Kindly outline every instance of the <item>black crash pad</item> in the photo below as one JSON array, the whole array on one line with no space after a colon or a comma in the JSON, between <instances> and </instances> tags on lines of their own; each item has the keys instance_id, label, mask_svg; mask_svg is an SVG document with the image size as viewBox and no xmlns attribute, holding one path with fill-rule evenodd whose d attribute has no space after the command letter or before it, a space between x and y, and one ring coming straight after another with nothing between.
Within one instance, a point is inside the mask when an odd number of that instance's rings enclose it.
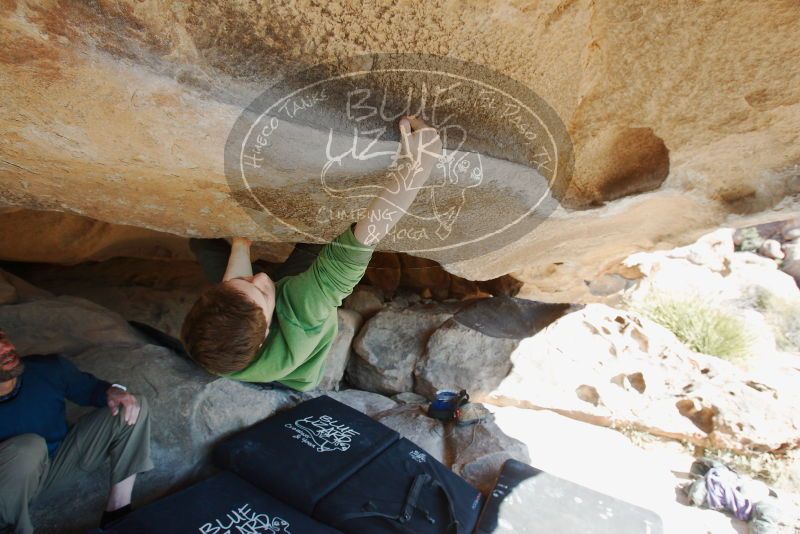
<instances>
[{"instance_id":1,"label":"black crash pad","mask_svg":"<svg viewBox=\"0 0 800 534\"><path fill-rule=\"evenodd\" d=\"M227 440L214 449L214 461L219 467L229 470L301 511L310 515L318 501L400 438L399 434L356 410L327 396L320 396L260 422Z\"/></svg>"},{"instance_id":2,"label":"black crash pad","mask_svg":"<svg viewBox=\"0 0 800 534\"><path fill-rule=\"evenodd\" d=\"M336 534L338 531L317 522L253 486L231 473L225 472L132 512L119 522L102 532L113 534L224 534L232 533L253 534L259 533L278 534L286 533L299 534Z\"/></svg>"},{"instance_id":3,"label":"black crash pad","mask_svg":"<svg viewBox=\"0 0 800 534\"><path fill-rule=\"evenodd\" d=\"M316 519L349 534L394 534L398 532L411 532L418 534L471 534L478 519L483 498L479 491L423 450L407 439L401 439L383 452L318 503L313 515ZM428 475L433 483L423 483L415 505L408 508L410 515L403 521L382 517L352 517L365 512L375 512L392 516L401 516L413 483L421 475ZM448 529L448 524L458 528Z\"/></svg>"}]
</instances>

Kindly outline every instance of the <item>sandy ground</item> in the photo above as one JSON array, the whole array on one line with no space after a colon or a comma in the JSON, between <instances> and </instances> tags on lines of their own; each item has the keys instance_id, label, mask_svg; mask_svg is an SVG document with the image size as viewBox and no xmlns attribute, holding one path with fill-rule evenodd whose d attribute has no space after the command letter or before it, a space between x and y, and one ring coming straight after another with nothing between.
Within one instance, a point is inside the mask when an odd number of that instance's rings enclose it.
<instances>
[{"instance_id":1,"label":"sandy ground","mask_svg":"<svg viewBox=\"0 0 800 534\"><path fill-rule=\"evenodd\" d=\"M488 407L494 414L499 427L507 434L525 443L534 466L552 474L655 512L662 518L665 533L684 534L711 534L748 533L747 524L719 512L688 506L685 498L679 488L690 479L688 471L695 457L681 442L656 440L636 445L628 437L617 431L573 420L548 411L534 411L511 407ZM779 494L795 504L799 502L797 493L781 490ZM785 532L795 532L800 530L789 528Z\"/></svg>"}]
</instances>

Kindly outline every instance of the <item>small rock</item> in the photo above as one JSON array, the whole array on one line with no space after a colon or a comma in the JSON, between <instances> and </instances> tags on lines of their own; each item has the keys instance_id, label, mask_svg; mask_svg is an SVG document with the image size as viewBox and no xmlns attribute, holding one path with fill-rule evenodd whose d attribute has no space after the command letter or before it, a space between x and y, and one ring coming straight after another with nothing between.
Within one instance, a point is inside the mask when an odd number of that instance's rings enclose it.
<instances>
[{"instance_id":1,"label":"small rock","mask_svg":"<svg viewBox=\"0 0 800 534\"><path fill-rule=\"evenodd\" d=\"M787 185L788 185L789 190L795 193L800 193L800 175L795 175L790 178Z\"/></svg>"},{"instance_id":2,"label":"small rock","mask_svg":"<svg viewBox=\"0 0 800 534\"><path fill-rule=\"evenodd\" d=\"M424 409L420 405L409 404L400 406L382 413L375 419L396 431L406 438L413 442L439 461L445 463L446 459L446 452L445 439L446 429L444 423L426 416Z\"/></svg>"},{"instance_id":3,"label":"small rock","mask_svg":"<svg viewBox=\"0 0 800 534\"><path fill-rule=\"evenodd\" d=\"M344 308L358 312L365 320L370 318L383 309L384 305L384 299L383 292L379 288L372 286L363 284L359 284L349 296L344 299L342 306Z\"/></svg>"},{"instance_id":4,"label":"small rock","mask_svg":"<svg viewBox=\"0 0 800 534\"><path fill-rule=\"evenodd\" d=\"M734 251L733 237L734 233L733 229L722 228L702 236L694 243L688 246L674 249L667 253L674 258L683 258L696 265L704 266L716 271L725 271L725 261L730 258Z\"/></svg>"},{"instance_id":5,"label":"small rock","mask_svg":"<svg viewBox=\"0 0 800 534\"><path fill-rule=\"evenodd\" d=\"M793 531L797 532L796 525L800 524L800 514L787 500L769 496L761 500L756 501L753 507L752 519L749 523L749 534L779 534L784 532L788 533Z\"/></svg>"},{"instance_id":6,"label":"small rock","mask_svg":"<svg viewBox=\"0 0 800 534\"><path fill-rule=\"evenodd\" d=\"M778 260L783 259L785 255L781 248L781 243L774 239L766 239L761 245L758 250L758 253L765 257Z\"/></svg>"},{"instance_id":7,"label":"small rock","mask_svg":"<svg viewBox=\"0 0 800 534\"><path fill-rule=\"evenodd\" d=\"M453 458L452 470L461 476L485 494L490 492L499 474L504 462L510 459L514 459L529 464L531 460L527 446L520 441L509 436L502 431L494 421L485 421L474 425L466 426L457 426L453 429L450 441L453 450L451 454Z\"/></svg>"},{"instance_id":8,"label":"small rock","mask_svg":"<svg viewBox=\"0 0 800 534\"><path fill-rule=\"evenodd\" d=\"M742 268L748 269L751 268L758 268L770 270L774 270L776 267L776 262L758 254L751 252L735 252L731 258L729 265L729 269L734 272Z\"/></svg>"},{"instance_id":9,"label":"small rock","mask_svg":"<svg viewBox=\"0 0 800 534\"><path fill-rule=\"evenodd\" d=\"M465 389L472 395L479 397L490 392L501 383L511 369L510 355L519 344L519 340L490 337L451 319L440 326L430 337L424 355L418 362L415 369L415 392L432 399L439 389Z\"/></svg>"},{"instance_id":10,"label":"small rock","mask_svg":"<svg viewBox=\"0 0 800 534\"><path fill-rule=\"evenodd\" d=\"M783 232L783 237L785 241L794 241L800 239L800 228L793 228Z\"/></svg>"},{"instance_id":11,"label":"small rock","mask_svg":"<svg viewBox=\"0 0 800 534\"><path fill-rule=\"evenodd\" d=\"M784 244L782 249L785 254L785 257L780 265L780 269L794 278L796 282L800 281L800 243L792 242Z\"/></svg>"},{"instance_id":12,"label":"small rock","mask_svg":"<svg viewBox=\"0 0 800 534\"><path fill-rule=\"evenodd\" d=\"M730 264L730 273L725 277L721 279L725 294L730 302L736 302L747 296L760 295L762 299L768 297L791 300L800 299L800 291L794 279L785 272L780 271L775 261L755 254L741 253L735 253ZM713 302L713 296L709 293L701 298L707 298L708 302ZM697 296L704 295L700 291ZM786 265L786 259L781 263Z\"/></svg>"},{"instance_id":13,"label":"small rock","mask_svg":"<svg viewBox=\"0 0 800 534\"><path fill-rule=\"evenodd\" d=\"M597 279L588 282L588 288L591 294L597 296L608 296L625 290L628 286L628 280L617 274L605 274Z\"/></svg>"},{"instance_id":14,"label":"small rock","mask_svg":"<svg viewBox=\"0 0 800 534\"><path fill-rule=\"evenodd\" d=\"M637 253L624 260L625 266L638 268L644 276L624 292L627 307L647 307L654 297L678 300L700 300L714 305L741 299L743 295L749 295L755 292L773 294L786 298L800 298L800 292L794 280L779 271L776 261L751 252L732 252L727 244L720 243L716 246L706 238L721 233L716 231L692 245L671 250L648 253ZM708 263L701 263L699 258L703 258Z\"/></svg>"},{"instance_id":15,"label":"small rock","mask_svg":"<svg viewBox=\"0 0 800 534\"><path fill-rule=\"evenodd\" d=\"M800 238L800 217L799 217L784 222L781 228L781 235L784 241L792 241ZM796 178L800 181L800 176Z\"/></svg>"},{"instance_id":16,"label":"small rock","mask_svg":"<svg viewBox=\"0 0 800 534\"><path fill-rule=\"evenodd\" d=\"M390 395L412 390L414 385L414 367L424 351L428 337L438 326L451 317L455 310L454 306L449 304L435 304L433 305L420 305L409 308L400 308L394 305L389 306L368 320L359 332L353 343L355 353L347 368L348 383L359 389Z\"/></svg>"},{"instance_id":17,"label":"small rock","mask_svg":"<svg viewBox=\"0 0 800 534\"><path fill-rule=\"evenodd\" d=\"M397 293L392 300L392 304L401 307L409 307L418 304L423 300L419 293L410 291L402 288L398 289Z\"/></svg>"}]
</instances>

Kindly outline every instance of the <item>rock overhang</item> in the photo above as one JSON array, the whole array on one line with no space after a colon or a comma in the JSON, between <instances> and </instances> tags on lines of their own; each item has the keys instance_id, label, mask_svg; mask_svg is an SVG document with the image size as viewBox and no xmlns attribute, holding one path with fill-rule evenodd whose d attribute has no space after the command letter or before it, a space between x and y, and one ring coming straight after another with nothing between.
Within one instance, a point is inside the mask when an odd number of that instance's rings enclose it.
<instances>
[{"instance_id":1,"label":"rock overhang","mask_svg":"<svg viewBox=\"0 0 800 534\"><path fill-rule=\"evenodd\" d=\"M746 214L761 217L765 211L792 209L800 150L793 140L800 122L798 72L779 67L795 55L791 46L798 41L791 2L749 7L737 14L724 12L715 2L684 11L634 3L621 6L603 2L519 7L501 2L384 7L280 2L249 6L208 3L99 2L87 5L55 2L5 2L0 17L6 41L2 61L5 98L11 113L3 125L2 197L5 205L76 212L98 219L193 236L246 234L267 240L297 241L298 235L278 229L269 238L232 200L223 173L222 146L239 112L270 82L322 61L344 62L367 51L414 52L454 57L486 66L536 90L562 118L575 144L575 176L567 198L583 210L563 210L498 252L456 263L429 253L454 273L481 280L508 272L544 274L572 262L566 285L598 275L597 257L614 262L633 251L685 243L704 231ZM756 39L749 30L756 21L765 28L765 39ZM408 27L415 27L414 40L408 40ZM487 139L486 146L502 146L495 140ZM671 27L671 39L659 38Z\"/></svg>"}]
</instances>

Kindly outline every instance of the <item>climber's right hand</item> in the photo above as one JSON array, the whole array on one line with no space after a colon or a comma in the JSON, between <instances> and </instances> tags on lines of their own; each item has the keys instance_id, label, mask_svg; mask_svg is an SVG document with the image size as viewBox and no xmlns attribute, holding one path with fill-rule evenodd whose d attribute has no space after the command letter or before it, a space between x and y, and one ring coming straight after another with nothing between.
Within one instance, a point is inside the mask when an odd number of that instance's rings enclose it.
<instances>
[{"instance_id":1,"label":"climber's right hand","mask_svg":"<svg viewBox=\"0 0 800 534\"><path fill-rule=\"evenodd\" d=\"M401 157L408 159L411 165L419 169L425 169L429 170L433 168L442 151L442 142L436 129L428 125L422 120L413 115L402 117L399 123L401 142Z\"/></svg>"}]
</instances>

